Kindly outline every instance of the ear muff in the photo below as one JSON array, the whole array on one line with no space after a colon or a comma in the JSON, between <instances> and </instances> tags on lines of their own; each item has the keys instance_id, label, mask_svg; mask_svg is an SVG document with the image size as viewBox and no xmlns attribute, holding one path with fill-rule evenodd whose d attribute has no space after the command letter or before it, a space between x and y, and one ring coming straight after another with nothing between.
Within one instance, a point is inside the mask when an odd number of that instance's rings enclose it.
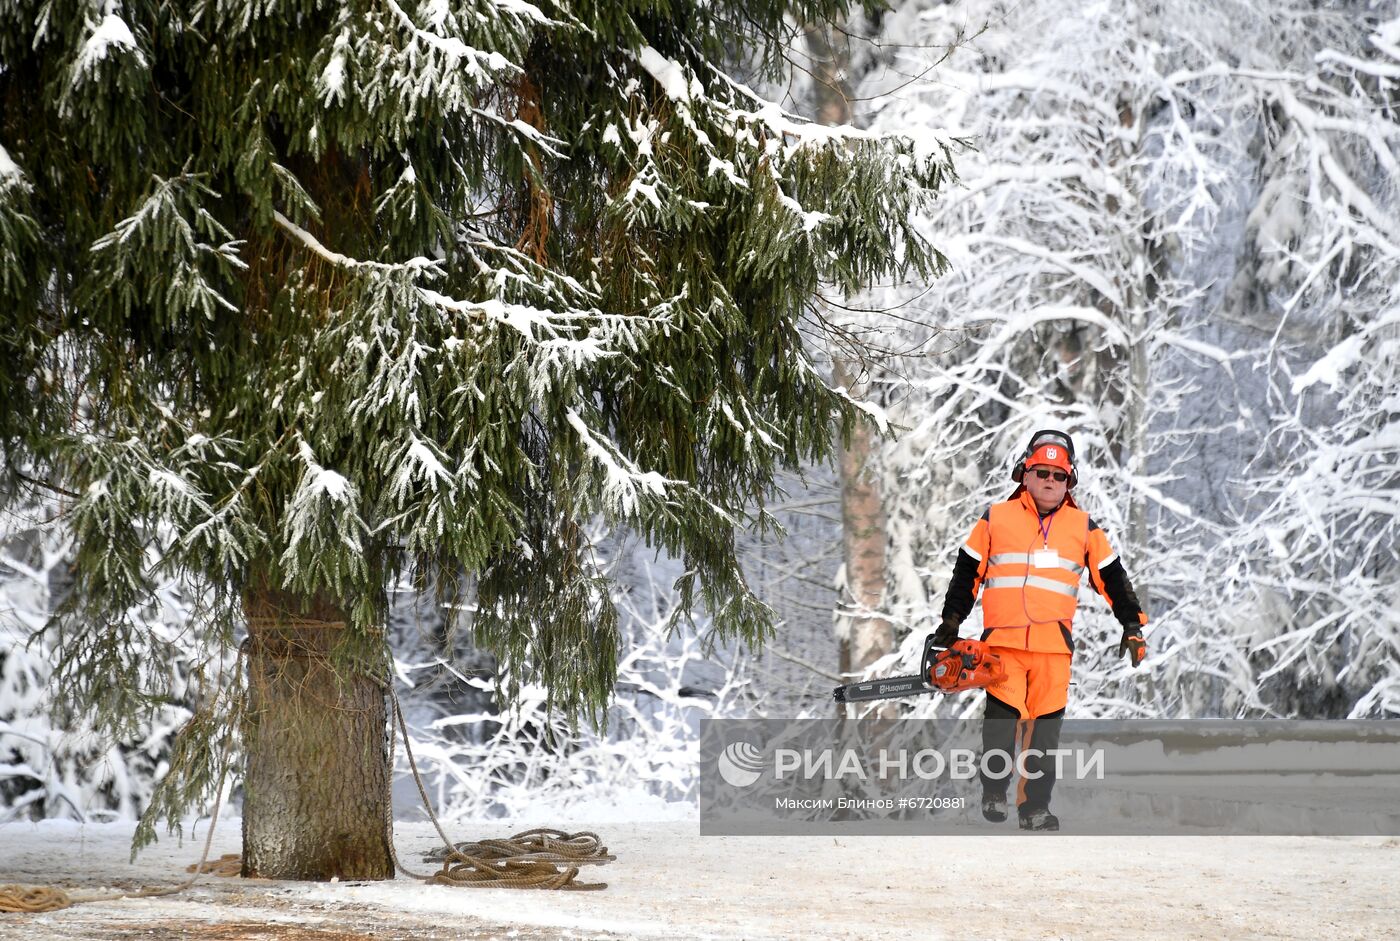
<instances>
[{"instance_id":1,"label":"ear muff","mask_svg":"<svg viewBox=\"0 0 1400 941\"><path fill-rule=\"evenodd\" d=\"M1032 435L1026 448L1014 463L1011 473L1012 480L1019 485L1023 482L1026 469L1026 463L1041 443L1048 439L1064 445L1071 461L1067 489L1072 489L1078 484L1077 463L1073 441L1068 433L1052 429L1045 429L1036 432Z\"/></svg>"}]
</instances>

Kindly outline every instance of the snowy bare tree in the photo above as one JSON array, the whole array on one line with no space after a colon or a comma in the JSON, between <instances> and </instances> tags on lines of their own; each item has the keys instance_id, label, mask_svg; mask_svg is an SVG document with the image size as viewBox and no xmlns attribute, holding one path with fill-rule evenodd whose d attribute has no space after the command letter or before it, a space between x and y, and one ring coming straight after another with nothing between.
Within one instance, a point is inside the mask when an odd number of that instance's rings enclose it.
<instances>
[{"instance_id":1,"label":"snowy bare tree","mask_svg":"<svg viewBox=\"0 0 1400 941\"><path fill-rule=\"evenodd\" d=\"M1153 671L1135 676L1101 655L1112 626L1090 611L1076 632L1089 646L1074 696L1079 712L1193 715L1382 714L1394 703L1394 539L1393 350L1395 189L1395 28L1361 4L967 2L906 4L884 20L877 42L888 70L871 73L859 98L874 100L873 128L933 126L973 140L977 152L958 161L962 185L921 223L952 259L951 273L931 284L866 297L862 306L895 308L907 317L905 344L930 350L909 367L916 380L892 418L910 430L882 454L891 533L891 615L903 626L929 625L956 546L981 508L1010 489L1003 475L1033 427L1058 426L1074 431L1084 452L1083 501L1123 550L1152 615ZM968 37L945 64L935 59L960 37Z\"/></svg>"},{"instance_id":2,"label":"snowy bare tree","mask_svg":"<svg viewBox=\"0 0 1400 941\"><path fill-rule=\"evenodd\" d=\"M909 338L930 351L915 367L917 380L896 418L910 430L886 456L890 487L903 495L890 512L900 566L894 579L901 619L928 624L939 598L928 598L925 580L941 583L956 546L987 503L1005 496L1010 462L1034 427L1059 426L1077 433L1086 471L1079 496L1131 560L1166 553L1167 541L1202 523L1188 506L1163 492L1173 467L1156 456L1175 452L1195 428L1173 427L1183 399L1200 393L1200 383L1162 350L1208 359L1229 375L1229 356L1199 338L1201 290L1181 273L1210 244L1206 238L1227 195L1233 153L1218 124L1193 117L1229 107L1217 83L1177 83L1171 76L1185 60L1210 61L1184 31L1218 27L1222 12L1193 21L1178 9L1085 7L1068 17L1060 4L970 3L905 7L885 29L917 46L914 52L896 51L895 72L871 75L868 95L919 73L929 51L971 37L935 70L937 81L905 87L882 106L873 119L876 128L925 124L974 140L977 151L959 162L963 185L926 220L928 231L944 233L953 271L934 284L872 299L922 323ZM1176 569L1137 568L1148 596L1179 597L1193 560L1183 557ZM1092 652L1102 646L1091 617L1080 635Z\"/></svg>"},{"instance_id":3,"label":"snowy bare tree","mask_svg":"<svg viewBox=\"0 0 1400 941\"><path fill-rule=\"evenodd\" d=\"M1400 18L1384 18L1361 3L1275 12L1259 41L1278 53L1244 72L1257 96L1259 193L1250 213L1229 315L1263 338L1265 397L1256 417L1256 456L1239 474L1242 492L1219 563L1255 710L1276 714L1375 717L1400 715L1400 443L1400 96ZM1290 43L1278 43L1275 30L1286 30Z\"/></svg>"}]
</instances>

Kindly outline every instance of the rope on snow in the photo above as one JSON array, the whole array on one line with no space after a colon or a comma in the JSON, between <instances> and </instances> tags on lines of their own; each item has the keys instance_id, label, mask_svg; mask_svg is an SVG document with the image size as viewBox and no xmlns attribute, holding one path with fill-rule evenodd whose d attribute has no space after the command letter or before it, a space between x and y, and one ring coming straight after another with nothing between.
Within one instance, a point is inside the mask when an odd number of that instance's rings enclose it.
<instances>
[{"instance_id":1,"label":"rope on snow","mask_svg":"<svg viewBox=\"0 0 1400 941\"><path fill-rule=\"evenodd\" d=\"M401 874L427 883L463 887L540 889L594 891L606 888L606 882L578 882L579 866L604 864L615 860L595 833L585 831L572 833L547 827L520 832L504 840L452 843L433 809L414 758L405 721L396 693L389 683L387 689L397 730L403 737L406 756L424 806L444 845L429 857L443 861L439 871L429 874L414 873L401 864L392 841L392 801L386 801L386 829L394 864ZM229 853L212 862L208 860L222 800L223 786L228 767L226 762L221 772L211 823L199 862L187 868L192 877L173 887L94 895L72 895L58 887L11 884L0 885L0 913L37 913L60 910L79 903L175 895L190 887L204 872L228 877L240 874L241 857ZM279 627L301 627L344 628L346 623L297 618L283 620ZM250 629L267 627L272 619L250 618ZM392 761L397 734L390 737L390 766ZM306 656L299 652L287 651L284 656Z\"/></svg>"}]
</instances>

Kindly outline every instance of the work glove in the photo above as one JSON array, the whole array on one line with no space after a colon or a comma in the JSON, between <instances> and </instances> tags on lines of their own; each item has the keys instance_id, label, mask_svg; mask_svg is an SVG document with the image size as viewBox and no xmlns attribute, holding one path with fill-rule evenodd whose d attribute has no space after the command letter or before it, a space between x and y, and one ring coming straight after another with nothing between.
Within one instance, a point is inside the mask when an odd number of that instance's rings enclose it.
<instances>
[{"instance_id":1,"label":"work glove","mask_svg":"<svg viewBox=\"0 0 1400 941\"><path fill-rule=\"evenodd\" d=\"M1133 668L1137 668L1146 656L1147 648L1146 641L1140 632L1141 628L1130 628L1124 630L1118 649L1117 654L1120 658L1124 656L1128 657Z\"/></svg>"},{"instance_id":2,"label":"work glove","mask_svg":"<svg viewBox=\"0 0 1400 941\"><path fill-rule=\"evenodd\" d=\"M951 647L959 638L959 625L951 619L944 619L933 635L932 642L935 647Z\"/></svg>"}]
</instances>

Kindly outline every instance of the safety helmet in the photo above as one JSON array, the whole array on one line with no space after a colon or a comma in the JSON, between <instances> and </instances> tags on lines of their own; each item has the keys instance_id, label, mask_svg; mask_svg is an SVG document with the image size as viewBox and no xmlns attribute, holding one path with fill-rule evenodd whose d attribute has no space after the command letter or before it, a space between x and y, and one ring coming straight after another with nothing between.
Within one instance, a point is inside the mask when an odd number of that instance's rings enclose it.
<instances>
[{"instance_id":1,"label":"safety helmet","mask_svg":"<svg viewBox=\"0 0 1400 941\"><path fill-rule=\"evenodd\" d=\"M1026 448L1013 465L1011 477L1014 482L1021 484L1033 457L1040 451L1046 450L1045 460L1038 462L1049 463L1064 467L1069 474L1068 488L1073 489L1078 481L1073 441L1068 433L1051 429L1034 432ZM1057 453L1060 448L1064 449L1064 455Z\"/></svg>"}]
</instances>

